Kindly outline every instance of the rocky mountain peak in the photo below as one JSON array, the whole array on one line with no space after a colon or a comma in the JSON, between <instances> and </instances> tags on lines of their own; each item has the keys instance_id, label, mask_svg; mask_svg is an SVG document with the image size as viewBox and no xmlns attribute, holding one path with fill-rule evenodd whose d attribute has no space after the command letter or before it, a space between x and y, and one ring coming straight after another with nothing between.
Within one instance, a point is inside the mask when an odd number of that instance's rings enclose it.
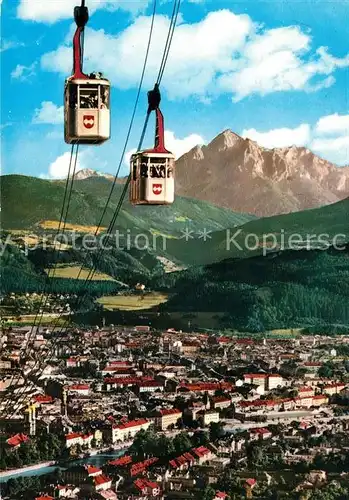
<instances>
[{"instance_id":1,"label":"rocky mountain peak","mask_svg":"<svg viewBox=\"0 0 349 500\"><path fill-rule=\"evenodd\" d=\"M215 149L220 151L232 148L242 141L244 141L244 139L229 129L227 129L220 134L209 143L208 148Z\"/></svg>"},{"instance_id":2,"label":"rocky mountain peak","mask_svg":"<svg viewBox=\"0 0 349 500\"><path fill-rule=\"evenodd\" d=\"M313 208L332 203L345 198L349 191L349 167L338 167L314 154L308 148L295 146L271 149L264 148L251 139L244 139L230 130L225 130L215 138L206 146L194 148L176 161L176 190L179 195L200 199L235 211L251 213L261 216L268 216Z\"/></svg>"},{"instance_id":3,"label":"rocky mountain peak","mask_svg":"<svg viewBox=\"0 0 349 500\"><path fill-rule=\"evenodd\" d=\"M95 170L89 168L85 168L80 170L74 175L75 180L84 180L88 178L95 177L103 177L111 181L114 177L110 174L99 172Z\"/></svg>"}]
</instances>

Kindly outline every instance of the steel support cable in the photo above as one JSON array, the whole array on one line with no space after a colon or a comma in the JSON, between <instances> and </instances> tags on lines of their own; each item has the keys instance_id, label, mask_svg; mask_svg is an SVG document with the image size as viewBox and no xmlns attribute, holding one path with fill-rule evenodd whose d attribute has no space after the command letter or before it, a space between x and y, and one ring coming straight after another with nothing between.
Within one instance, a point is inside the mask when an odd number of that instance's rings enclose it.
<instances>
[{"instance_id":1,"label":"steel support cable","mask_svg":"<svg viewBox=\"0 0 349 500\"><path fill-rule=\"evenodd\" d=\"M167 62L168 57L173 38L179 11L181 0L175 0L175 3L170 24L169 31L167 39L162 62L160 66L157 82L161 82ZM113 228L117 217L121 209L131 178L131 176L129 175L120 198L119 202L108 230L108 235L110 231L110 227ZM115 176L112 189L114 189L117 177L121 167L131 130L130 129L127 135L127 139L119 165L116 176ZM143 142L150 113L148 112L144 126L140 143ZM91 269L87 278L84 282L87 283L92 279L96 269ZM154 10L152 24L153 25L155 14L155 6L156 0L154 0ZM147 51L147 55L148 55L150 44L150 39L149 41ZM139 99L140 89L136 97ZM78 277L80 275L83 267L81 267ZM100 224L96 231L95 236L101 224L101 221ZM135 111L134 111L132 118L134 120ZM144 76L145 68L142 74L142 78ZM112 190L108 199L110 201ZM103 219L106 209L106 207L102 217ZM61 333L64 327L62 327L59 333ZM140 145L138 149L142 149ZM56 346L52 346L52 350ZM52 354L50 358L49 362L52 358ZM55 326L52 332L53 333Z\"/></svg>"},{"instance_id":2,"label":"steel support cable","mask_svg":"<svg viewBox=\"0 0 349 500\"><path fill-rule=\"evenodd\" d=\"M177 22L180 7L181 3L181 0L175 0L171 18L170 24L163 54L156 83L158 85L160 85L165 69L167 62L169 54L170 49L172 44L173 37ZM113 230L117 218L121 209L122 204L127 192L127 190L131 180L131 175L129 174L123 190L118 204L116 208L111 222L108 228L108 234ZM150 115L150 112L148 111L143 129L137 150L141 150L147 127ZM95 268L91 270L85 281L85 285L92 279L96 271L96 266L93 267Z\"/></svg>"},{"instance_id":3,"label":"steel support cable","mask_svg":"<svg viewBox=\"0 0 349 500\"><path fill-rule=\"evenodd\" d=\"M168 58L169 53L178 16L181 0L175 0L174 6L173 10L167 38L162 59L159 70L157 81L161 81ZM135 108L134 110L124 148L120 160L116 175L104 210L99 224L95 232L95 236L97 235L107 208L111 198L113 190L115 186L118 174L121 168L123 159L125 154L135 114ZM107 237L115 225L116 220L127 192L128 187L132 176L129 175L126 182L118 204L114 212L112 220L107 229ZM148 57L155 16L156 4L156 0L154 2L153 15L145 60L145 64L143 68L141 80L136 99L137 104L138 102L145 71L146 62ZM88 284L92 279L97 269L95 263L90 270L84 282L83 288L86 288ZM140 151L144 139L150 114L148 111L145 121L138 147ZM83 268L82 265L76 279L79 279ZM103 252L103 248L101 248L97 258L99 258ZM83 299L87 294L87 289L81 300L79 305L81 305ZM62 327L59 333L61 333L64 327Z\"/></svg>"},{"instance_id":4,"label":"steel support cable","mask_svg":"<svg viewBox=\"0 0 349 500\"><path fill-rule=\"evenodd\" d=\"M54 263L53 274L51 275L51 270L49 270L46 276L41 298L27 341L24 350L27 351L29 343L31 342L35 326L37 330L41 324L44 312L44 309L48 300L48 294L45 295L46 288L49 282L54 276L56 269L56 263ZM67 192L68 192L68 186L70 178L71 166L73 161L74 149L75 145L73 143L71 150L68 173L66 180L65 189L59 224L54 239L54 253L56 249L55 242L57 237L60 233L63 220L64 220L64 227L62 233L64 233L66 224L66 218L69 210L70 198L69 199L65 217L64 216ZM77 146L74 165L74 172L72 178L70 190L70 197L76 168L79 145L77 142ZM82 31L81 58L81 64L83 63L84 43L84 31ZM42 310L40 319L38 324L36 324L40 311ZM82 0L82 7L85 7L85 0ZM58 251L58 254L61 249L61 242ZM10 385L12 385L13 381L12 379Z\"/></svg>"},{"instance_id":5,"label":"steel support cable","mask_svg":"<svg viewBox=\"0 0 349 500\"><path fill-rule=\"evenodd\" d=\"M56 233L56 238L59 234L63 235L65 231L71 200L74 182L75 176L78 157L79 148L79 144L77 143L73 168L72 173L70 172L71 168L69 168L67 180L67 184L71 183L70 184L68 190L68 194L64 217L63 218L63 225L61 233ZM58 262L55 262L52 271L53 271L51 275L51 268L48 273L48 277L52 280L55 276L56 271ZM59 240L58 257L62 247L62 242ZM43 316L43 311L42 311L38 326L39 327L41 323ZM43 307L45 307L48 299L48 295L46 295L46 301ZM56 246L54 241L54 251Z\"/></svg>"},{"instance_id":6,"label":"steel support cable","mask_svg":"<svg viewBox=\"0 0 349 500\"><path fill-rule=\"evenodd\" d=\"M48 272L45 278L44 286L38 307L35 315L34 320L23 349L26 354L30 344L35 328L39 328L41 321L40 319L37 325L36 323L40 314L40 310L44 311L43 310L46 304L48 299L48 295L44 296L51 278ZM62 224L64 220L64 215L67 197L69 190L69 178L73 161L74 151L74 145L72 145L71 150L69 163L68 170L68 175L66 180L61 211L60 216L59 222L56 233L54 239L56 239L57 235L60 234ZM19 382L20 376L17 376L16 382L14 382L14 374L10 382L10 386ZM43 311L41 314L41 318L42 320L43 315ZM0 401L4 399L1 397ZM54 247L54 253L55 251L55 245ZM76 165L76 159L75 162Z\"/></svg>"},{"instance_id":7,"label":"steel support cable","mask_svg":"<svg viewBox=\"0 0 349 500\"><path fill-rule=\"evenodd\" d=\"M133 126L142 88L149 55L152 38L157 4L157 0L154 0L153 7L152 17L148 41L141 75L139 83L135 102L129 126L121 156L116 173L114 177L112 185L106 202L101 216L97 227L95 231L94 235L97 236L99 230L102 225L104 218L114 191L117 179L118 179L126 151Z\"/></svg>"},{"instance_id":8,"label":"steel support cable","mask_svg":"<svg viewBox=\"0 0 349 500\"><path fill-rule=\"evenodd\" d=\"M164 50L162 60L160 66L156 84L159 85L162 79L167 62L169 53L178 16L181 0L175 0L169 28ZM109 235L112 231L115 225L115 223L121 209L122 204L126 195L129 184L132 176L129 174L123 190L120 197L119 202L116 208L111 222L109 225L107 233L107 242L109 238ZM147 127L150 115L150 112L148 111L137 150L141 150ZM96 271L96 264L90 270L85 280L84 286L86 286L92 279ZM126 147L124 149L122 157L118 170L119 171L121 167L123 157L126 151ZM148 53L150 44L148 44ZM103 248L100 253L103 253ZM102 217L103 219L104 213Z\"/></svg>"},{"instance_id":9,"label":"steel support cable","mask_svg":"<svg viewBox=\"0 0 349 500\"><path fill-rule=\"evenodd\" d=\"M179 11L180 6L181 4L181 0L175 0L170 23L164 51L162 59L159 70L158 77L156 83L160 85L163 75L166 66L169 53L172 42L174 32L176 27Z\"/></svg>"},{"instance_id":10,"label":"steel support cable","mask_svg":"<svg viewBox=\"0 0 349 500\"><path fill-rule=\"evenodd\" d=\"M66 198L68 187L75 144L72 145L69 166L68 173L66 181L64 197L58 228L54 239L54 244L56 239L61 230L62 221L64 220L64 226L62 232L63 235L66 225L66 220L68 215L74 180L77 162L79 146L79 143L77 142L73 173L71 177L67 208L65 209ZM29 343L31 342L35 326L38 328L41 324L44 312L44 310L48 300L48 295L47 293L44 305L43 300L45 296L46 287L49 282L54 276L56 271L57 263L54 263L53 272L54 273L50 274L51 269L47 272L44 288L39 306L29 335L25 347L25 351L27 351ZM81 67L83 64L85 32L83 28L81 35L81 50L80 59ZM41 309L42 310L40 319L38 324L36 325L37 319ZM81 7L85 7L85 0L81 0ZM13 376L9 386L13 385L14 376ZM9 401L4 408L7 408L9 404L14 401ZM15 384L17 384L21 376L18 376ZM61 241L60 243L58 253L61 249ZM55 243L54 245L54 252L56 249ZM62 217L65 211L65 217Z\"/></svg>"},{"instance_id":11,"label":"steel support cable","mask_svg":"<svg viewBox=\"0 0 349 500\"><path fill-rule=\"evenodd\" d=\"M121 195L116 208L111 222L109 225L107 235L107 242L112 231L126 195L131 177L129 176L125 184ZM146 117L141 136L138 146L138 149L141 149L144 139L150 114L148 111ZM69 323L69 320L66 320L66 325L63 325L60 330L57 334L56 341L53 341L53 345L51 347L51 353L50 358L45 362L49 362L52 358L53 352L58 342L59 334L62 333L63 329L67 327ZM97 269L96 263L94 263L93 268L89 272L82 287L84 289L92 279ZM97 265L102 254L104 249L100 248L99 252L97 255ZM81 306L86 293L82 297L78 303L77 307ZM122 159L125 153L123 152Z\"/></svg>"},{"instance_id":12,"label":"steel support cable","mask_svg":"<svg viewBox=\"0 0 349 500\"><path fill-rule=\"evenodd\" d=\"M128 145L129 140L132 130L143 84L146 69L149 55L153 32L157 4L157 0L154 0L151 24L147 47L137 94L129 126L124 145L121 155L116 173L106 202L98 224L95 230L94 236L96 237L101 227L108 207L114 191L115 187L124 159ZM147 114L138 147L140 150L144 139L149 118L149 114ZM81 266L78 274L75 280L79 280L84 266ZM84 286L88 284L91 269L84 282ZM108 234L114 226L115 222L113 224L109 224L107 231ZM112 222L114 219L113 215Z\"/></svg>"},{"instance_id":13,"label":"steel support cable","mask_svg":"<svg viewBox=\"0 0 349 500\"><path fill-rule=\"evenodd\" d=\"M68 174L66 182L66 187L64 199L60 221L58 229L56 236L58 235L63 221L62 235L64 233L66 225L66 221L69 211L70 205L77 162L79 146L78 144L75 153L75 160L73 161L73 155L71 155L71 160L69 166ZM5 406L4 411L5 412L10 404L17 403L26 390L25 383L23 389L15 399L9 399ZM43 317L43 311L47 302L48 298L48 294L46 294L46 298L45 303L40 305L38 310L42 309L41 317L36 327L39 328ZM55 262L52 275L50 275L50 270L47 274L47 282L54 277L57 266ZM14 383L13 381L14 375L9 385L17 385L21 375L19 375ZM27 341L25 349L27 351L30 340L30 337L33 331L33 327L31 333ZM39 360L37 360L34 365L32 372L34 371ZM71 175L71 166L73 162L74 163L73 171ZM62 242L59 243L60 246L58 252L60 251ZM74 148L74 144L72 147L72 153ZM30 351L34 351L29 347ZM56 248L54 245L54 252ZM69 179L70 181L70 187L69 184Z\"/></svg>"},{"instance_id":14,"label":"steel support cable","mask_svg":"<svg viewBox=\"0 0 349 500\"><path fill-rule=\"evenodd\" d=\"M67 197L69 189L69 181L71 169L73 162L74 151L75 145L72 145L71 149L70 158L68 169L68 173L65 184L65 188L62 205L60 217L58 227L54 239L60 234L62 224L64 219L64 215ZM36 321L39 315L40 309L42 308L43 304L45 291L50 279L49 272L48 272L45 279L44 288L42 295L41 300L38 307L38 310L34 319L34 323L33 323L30 335L32 334L33 330L36 325ZM28 345L27 342L25 349ZM55 252L55 245L54 250Z\"/></svg>"},{"instance_id":15,"label":"steel support cable","mask_svg":"<svg viewBox=\"0 0 349 500\"><path fill-rule=\"evenodd\" d=\"M159 78L164 62L167 49L170 39L171 32L172 28L173 22L175 15L177 3L178 0L174 0L173 10L172 13L171 17L168 31L164 49L161 62L160 65L157 79L156 83L158 83Z\"/></svg>"},{"instance_id":16,"label":"steel support cable","mask_svg":"<svg viewBox=\"0 0 349 500\"><path fill-rule=\"evenodd\" d=\"M160 85L167 62L178 17L181 0L175 0L170 23L162 59L160 66L156 84ZM107 231L107 244L109 240L109 234L113 231L117 218L119 214L125 197L131 180L131 174L129 174L120 197L119 201L110 224ZM148 111L143 128L137 151L141 150L147 127L150 115L150 111ZM93 278L97 269L98 261L89 272L85 280L84 287L88 285L88 284ZM98 258L103 254L103 247L99 253ZM122 163L122 159L117 170L119 171ZM123 155L125 154L126 148L124 148ZM148 52L149 50L149 43L148 45Z\"/></svg>"},{"instance_id":17,"label":"steel support cable","mask_svg":"<svg viewBox=\"0 0 349 500\"><path fill-rule=\"evenodd\" d=\"M139 85L135 103L132 115L123 150L115 177L105 206L101 217L98 225L95 232L95 236L97 235L100 227L101 227L106 211L111 199L116 183L122 164L124 158L131 133L139 101L144 79L147 64L149 55L150 48L153 32L156 11L157 1L158 0L154 0L153 7L152 18L148 42L147 46L146 53ZM142 134L142 142L146 132L146 126L149 117L147 116L145 125ZM82 272L83 266L81 266L78 275L76 279L78 280ZM53 327L52 334L55 330L58 324L58 320ZM63 330L64 326L63 326L58 334ZM32 371L32 373L35 369L35 364ZM82 47L82 55L83 53L83 45ZM125 196L124 193L123 200ZM84 37L84 31L83 34Z\"/></svg>"}]
</instances>

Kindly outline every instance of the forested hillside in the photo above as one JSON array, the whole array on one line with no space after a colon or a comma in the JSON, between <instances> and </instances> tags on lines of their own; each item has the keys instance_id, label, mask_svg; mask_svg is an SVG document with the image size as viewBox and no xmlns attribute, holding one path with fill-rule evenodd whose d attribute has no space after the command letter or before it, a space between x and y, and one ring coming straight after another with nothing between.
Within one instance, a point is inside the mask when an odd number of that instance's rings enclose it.
<instances>
[{"instance_id":1,"label":"forested hillside","mask_svg":"<svg viewBox=\"0 0 349 500\"><path fill-rule=\"evenodd\" d=\"M156 283L159 288L169 290L174 294L168 303L161 306L163 311L167 311L224 313L221 325L249 331L262 331L266 329L283 328L329 323L349 326L349 246L342 250L328 249L327 251L315 250L284 251L264 257L254 257L242 260L234 259L204 267L193 267L181 273L176 273L166 277Z\"/></svg>"}]
</instances>

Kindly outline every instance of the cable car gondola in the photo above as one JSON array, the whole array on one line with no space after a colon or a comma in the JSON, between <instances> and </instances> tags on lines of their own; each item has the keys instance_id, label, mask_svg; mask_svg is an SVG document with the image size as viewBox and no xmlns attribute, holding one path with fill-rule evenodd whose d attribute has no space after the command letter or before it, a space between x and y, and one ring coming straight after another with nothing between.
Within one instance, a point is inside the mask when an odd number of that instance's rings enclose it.
<instances>
[{"instance_id":1,"label":"cable car gondola","mask_svg":"<svg viewBox=\"0 0 349 500\"><path fill-rule=\"evenodd\" d=\"M83 60L81 46L81 41L84 29L89 17L87 8L82 0L82 6L75 7L74 12L74 16L77 27L73 41L73 74L65 80L64 117L64 128L65 142L69 144L82 144L99 145L106 141L110 138L110 82L106 79L102 77L101 73L93 73L89 75L84 74L82 70Z\"/></svg>"},{"instance_id":2,"label":"cable car gondola","mask_svg":"<svg viewBox=\"0 0 349 500\"><path fill-rule=\"evenodd\" d=\"M174 203L174 184L175 162L175 156L165 148L164 137L164 121L162 113L159 108L161 98L158 85L155 85L155 89L147 93L149 102L148 115L151 111L155 111L156 115L155 145L153 149L150 149L138 151L131 156L130 165L131 174L130 185L130 202L134 205L166 205Z\"/></svg>"}]
</instances>

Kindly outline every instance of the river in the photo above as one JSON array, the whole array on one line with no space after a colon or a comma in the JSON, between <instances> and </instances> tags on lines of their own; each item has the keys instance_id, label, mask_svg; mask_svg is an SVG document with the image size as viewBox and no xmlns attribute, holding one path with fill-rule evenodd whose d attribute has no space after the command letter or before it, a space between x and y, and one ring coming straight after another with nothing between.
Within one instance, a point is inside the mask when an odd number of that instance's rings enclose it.
<instances>
[{"instance_id":1,"label":"river","mask_svg":"<svg viewBox=\"0 0 349 500\"><path fill-rule=\"evenodd\" d=\"M65 470L77 465L88 464L97 465L95 466L101 467L108 461L112 459L116 458L124 454L126 450L120 450L106 453L102 453L97 455L69 462L66 467L60 467L56 465L43 467L35 470L25 470L23 471L19 470L15 473L12 474L5 477L0 477L0 483L4 483L11 479L15 478L33 476L40 476L52 473L58 469Z\"/></svg>"}]
</instances>

